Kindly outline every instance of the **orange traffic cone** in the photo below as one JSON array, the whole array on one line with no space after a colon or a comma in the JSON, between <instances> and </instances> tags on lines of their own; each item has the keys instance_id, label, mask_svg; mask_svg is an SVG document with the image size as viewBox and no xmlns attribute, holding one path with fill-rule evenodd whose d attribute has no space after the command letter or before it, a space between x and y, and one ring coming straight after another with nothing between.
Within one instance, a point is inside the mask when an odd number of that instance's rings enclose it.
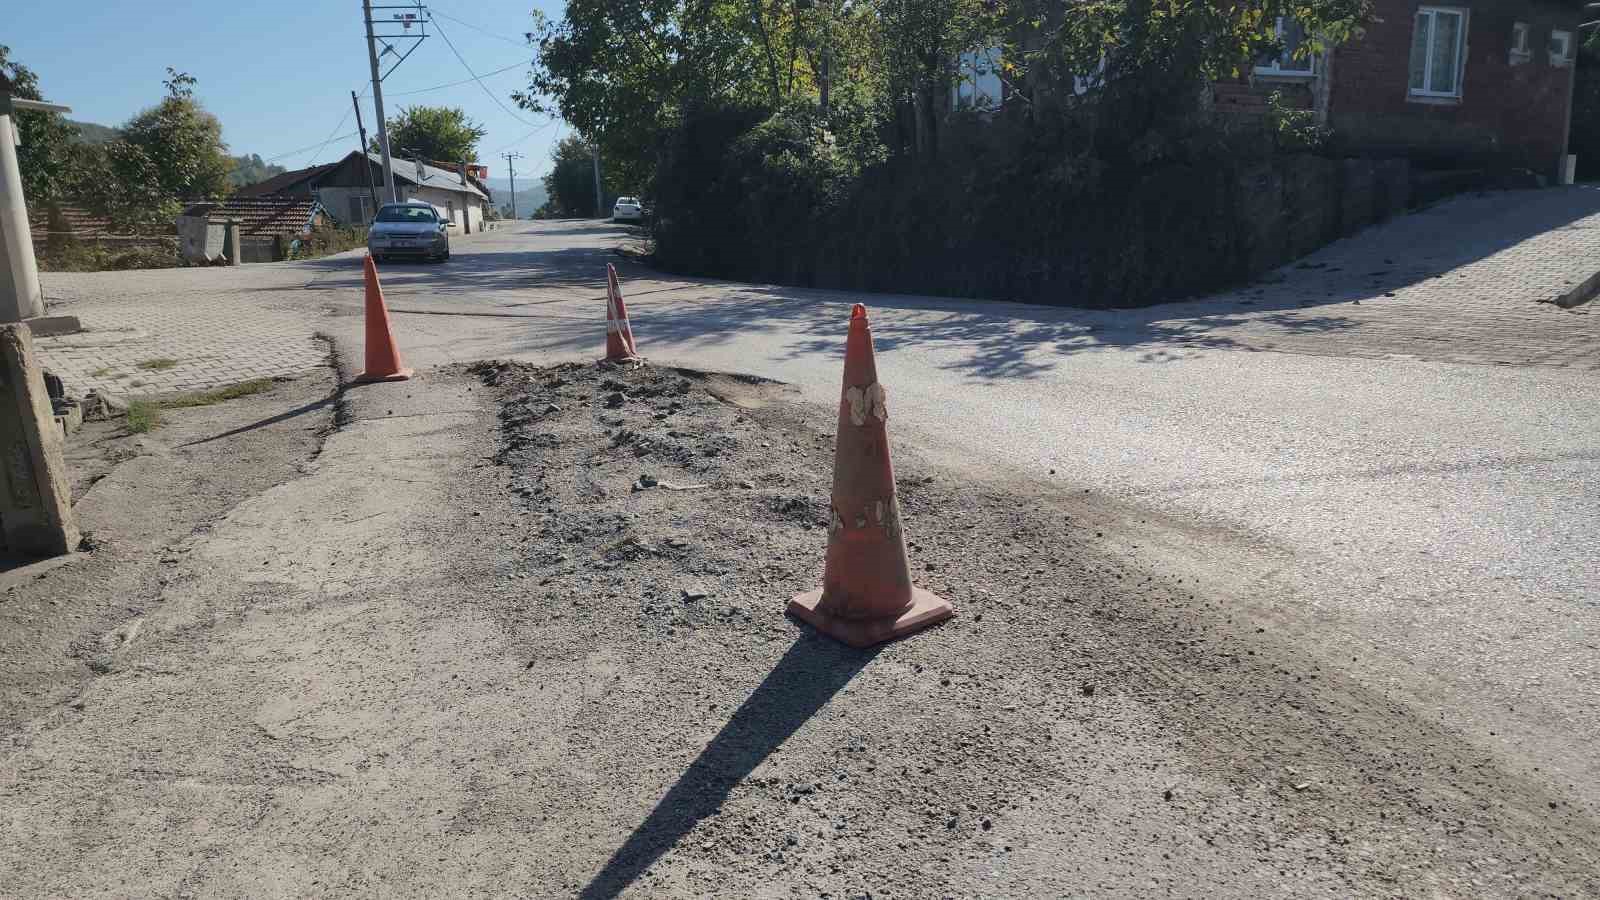
<instances>
[{"instance_id":1,"label":"orange traffic cone","mask_svg":"<svg viewBox=\"0 0 1600 900\"><path fill-rule=\"evenodd\" d=\"M827 634L855 647L866 647L899 638L950 618L955 612L948 602L911 584L887 435L885 391L877 379L871 335L865 307L856 303L850 319L844 367L844 389L838 419L831 513L823 588L796 597L789 603L788 612Z\"/></svg>"},{"instance_id":2,"label":"orange traffic cone","mask_svg":"<svg viewBox=\"0 0 1600 900\"><path fill-rule=\"evenodd\" d=\"M630 324L614 266L608 263L607 268L608 285L607 290L607 360L618 362L635 362L640 360L636 350Z\"/></svg>"},{"instance_id":3,"label":"orange traffic cone","mask_svg":"<svg viewBox=\"0 0 1600 900\"><path fill-rule=\"evenodd\" d=\"M365 370L354 379L358 383L366 383L408 380L412 375L414 370L402 367L398 349L394 338L374 261L369 253L364 261L365 301Z\"/></svg>"}]
</instances>

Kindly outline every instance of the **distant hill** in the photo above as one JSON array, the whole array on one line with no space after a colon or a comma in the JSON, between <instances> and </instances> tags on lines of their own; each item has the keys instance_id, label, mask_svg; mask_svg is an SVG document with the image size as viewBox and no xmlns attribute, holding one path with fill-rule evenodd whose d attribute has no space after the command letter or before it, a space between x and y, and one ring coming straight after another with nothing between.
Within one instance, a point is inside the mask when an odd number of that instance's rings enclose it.
<instances>
[{"instance_id":1,"label":"distant hill","mask_svg":"<svg viewBox=\"0 0 1600 900\"><path fill-rule=\"evenodd\" d=\"M228 175L229 182L235 187L241 187L263 181L288 171L285 167L266 163L256 154L245 156L232 157L236 167Z\"/></svg>"},{"instance_id":2,"label":"distant hill","mask_svg":"<svg viewBox=\"0 0 1600 900\"><path fill-rule=\"evenodd\" d=\"M548 200L548 195L541 181L536 175L529 178L517 177L516 207L519 218L527 218ZM511 199L509 178L489 178L486 182L493 194L493 201L496 207L501 208L508 207Z\"/></svg>"},{"instance_id":3,"label":"distant hill","mask_svg":"<svg viewBox=\"0 0 1600 900\"><path fill-rule=\"evenodd\" d=\"M102 144L116 139L121 135L118 129L93 123L81 122L68 119L66 123L80 130L80 138L83 142L91 144Z\"/></svg>"}]
</instances>

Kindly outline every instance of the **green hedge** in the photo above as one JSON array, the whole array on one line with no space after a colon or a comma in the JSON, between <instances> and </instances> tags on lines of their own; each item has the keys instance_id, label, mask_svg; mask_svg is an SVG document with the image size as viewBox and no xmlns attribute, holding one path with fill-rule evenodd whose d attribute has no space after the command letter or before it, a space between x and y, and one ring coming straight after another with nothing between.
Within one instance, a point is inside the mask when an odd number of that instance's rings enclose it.
<instances>
[{"instance_id":1,"label":"green hedge","mask_svg":"<svg viewBox=\"0 0 1600 900\"><path fill-rule=\"evenodd\" d=\"M819 287L1012 299L1038 303L1111 307L1137 306L1220 287L1247 277L1250 261L1249 212L1239 198L1240 167L1261 160L1259 134L1246 141L1220 134L1201 135L1185 153L1166 152L1148 163L1098 160L1074 145L1067 127L1046 131L1010 120L956 116L942 136L939 158L884 157L872 134L852 132L849 111L825 121L812 109L802 107L776 112L734 108L690 110L663 160L656 251L661 265L678 272Z\"/></svg>"}]
</instances>

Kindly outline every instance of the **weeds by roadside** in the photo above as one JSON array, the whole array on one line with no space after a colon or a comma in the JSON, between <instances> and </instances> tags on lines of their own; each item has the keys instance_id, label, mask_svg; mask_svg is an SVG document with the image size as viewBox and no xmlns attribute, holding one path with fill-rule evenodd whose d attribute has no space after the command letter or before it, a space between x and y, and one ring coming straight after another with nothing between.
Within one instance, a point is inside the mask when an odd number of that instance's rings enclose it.
<instances>
[{"instance_id":1,"label":"weeds by roadside","mask_svg":"<svg viewBox=\"0 0 1600 900\"><path fill-rule=\"evenodd\" d=\"M131 402L126 413L126 425L129 433L146 433L160 426L162 422L161 414L163 410L203 407L258 394L271 389L276 380L269 378L263 378L233 384L207 391L187 393L155 398L142 398Z\"/></svg>"},{"instance_id":2,"label":"weeds by roadside","mask_svg":"<svg viewBox=\"0 0 1600 900\"><path fill-rule=\"evenodd\" d=\"M137 368L150 371L164 371L173 368L177 365L177 360L169 358L154 358L142 361L136 364Z\"/></svg>"},{"instance_id":3,"label":"weeds by roadside","mask_svg":"<svg viewBox=\"0 0 1600 900\"><path fill-rule=\"evenodd\" d=\"M321 227L313 230L310 235L301 240L299 246L289 255L289 259L302 260L322 257L366 246L368 230L366 227Z\"/></svg>"},{"instance_id":4,"label":"weeds by roadside","mask_svg":"<svg viewBox=\"0 0 1600 900\"><path fill-rule=\"evenodd\" d=\"M107 247L75 242L65 244L41 249L37 256L38 269L49 272L84 272L130 270L182 267L186 264L173 247Z\"/></svg>"}]
</instances>

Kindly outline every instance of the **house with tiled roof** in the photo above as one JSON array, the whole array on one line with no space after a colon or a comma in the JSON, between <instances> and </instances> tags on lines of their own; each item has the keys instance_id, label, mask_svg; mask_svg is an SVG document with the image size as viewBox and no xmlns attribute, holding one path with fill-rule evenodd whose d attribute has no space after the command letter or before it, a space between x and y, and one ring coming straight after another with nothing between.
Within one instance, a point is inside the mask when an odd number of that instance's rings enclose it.
<instances>
[{"instance_id":1,"label":"house with tiled roof","mask_svg":"<svg viewBox=\"0 0 1600 900\"><path fill-rule=\"evenodd\" d=\"M244 197L234 196L224 200L191 204L176 220L181 255L194 262L214 260L219 255L226 255L226 226L237 223L240 233L240 262L267 262L285 258L296 242L308 236L313 228L325 223L326 216L320 203L313 198L288 196Z\"/></svg>"},{"instance_id":2,"label":"house with tiled roof","mask_svg":"<svg viewBox=\"0 0 1600 900\"><path fill-rule=\"evenodd\" d=\"M342 224L368 224L385 198L381 155L354 151L337 162L284 173L260 183L240 188L234 196L253 198L276 197L299 197L319 200L328 214ZM415 161L394 157L392 164L399 201L421 200L435 206L442 218L455 224L464 233L480 232L492 196L471 165L450 169L424 161Z\"/></svg>"}]
</instances>

